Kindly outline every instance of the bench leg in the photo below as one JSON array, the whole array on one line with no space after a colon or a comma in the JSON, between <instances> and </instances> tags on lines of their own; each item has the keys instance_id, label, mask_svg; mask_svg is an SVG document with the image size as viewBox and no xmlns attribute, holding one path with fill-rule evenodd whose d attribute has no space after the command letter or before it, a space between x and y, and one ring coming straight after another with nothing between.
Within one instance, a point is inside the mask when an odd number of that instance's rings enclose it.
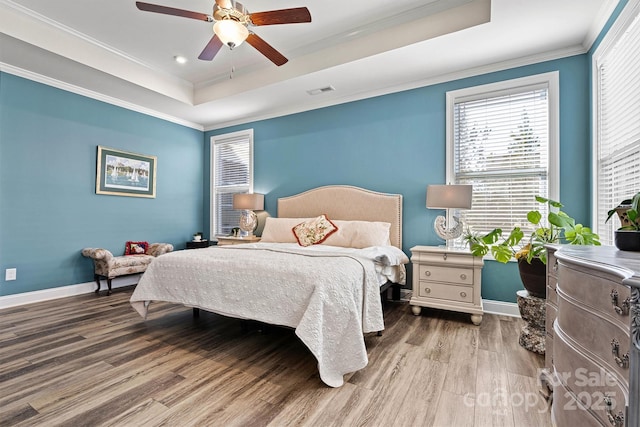
<instances>
[{"instance_id":1,"label":"bench leg","mask_svg":"<svg viewBox=\"0 0 640 427\"><path fill-rule=\"evenodd\" d=\"M107 296L111 295L112 287L112 280L111 278L107 278L108 289Z\"/></svg>"},{"instance_id":2,"label":"bench leg","mask_svg":"<svg viewBox=\"0 0 640 427\"><path fill-rule=\"evenodd\" d=\"M97 289L95 291L96 294L100 294L99 293L101 287L100 280L100 276L98 274L94 274L94 280L95 280L97 285Z\"/></svg>"}]
</instances>

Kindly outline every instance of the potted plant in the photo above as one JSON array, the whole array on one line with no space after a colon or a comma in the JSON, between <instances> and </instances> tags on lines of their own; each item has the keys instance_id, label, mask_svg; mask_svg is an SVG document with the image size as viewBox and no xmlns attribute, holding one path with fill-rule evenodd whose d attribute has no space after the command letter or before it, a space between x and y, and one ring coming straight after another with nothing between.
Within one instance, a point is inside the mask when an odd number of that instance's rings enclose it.
<instances>
[{"instance_id":1,"label":"potted plant","mask_svg":"<svg viewBox=\"0 0 640 427\"><path fill-rule=\"evenodd\" d=\"M203 233L201 232L195 232L193 236L193 241L201 241Z\"/></svg>"},{"instance_id":2,"label":"potted plant","mask_svg":"<svg viewBox=\"0 0 640 427\"><path fill-rule=\"evenodd\" d=\"M609 211L605 223L615 214L617 213L621 223L621 227L615 231L615 245L618 249L628 251L640 251L640 191L630 199L623 200L619 205Z\"/></svg>"},{"instance_id":3,"label":"potted plant","mask_svg":"<svg viewBox=\"0 0 640 427\"><path fill-rule=\"evenodd\" d=\"M536 195L536 202L547 204L548 212L546 223L542 221L543 215L537 210L533 210L527 213L527 220L535 227L524 247L520 245L525 236L520 227L514 227L505 239L501 229L497 228L484 235L477 235L468 230L463 238L474 256L486 256L490 251L495 260L504 263L514 258L518 261L520 275L526 289L534 296L545 298L546 275L545 266L547 262L545 244L562 243L586 245L600 245L599 236L581 224L576 224L575 220L562 210L563 205L559 202Z\"/></svg>"}]
</instances>

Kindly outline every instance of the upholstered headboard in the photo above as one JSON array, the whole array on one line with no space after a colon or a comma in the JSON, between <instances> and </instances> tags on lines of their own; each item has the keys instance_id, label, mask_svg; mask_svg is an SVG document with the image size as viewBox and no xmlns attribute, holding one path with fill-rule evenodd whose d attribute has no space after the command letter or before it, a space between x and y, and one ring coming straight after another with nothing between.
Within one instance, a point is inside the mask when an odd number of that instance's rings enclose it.
<instances>
[{"instance_id":1,"label":"upholstered headboard","mask_svg":"<svg viewBox=\"0 0 640 427\"><path fill-rule=\"evenodd\" d=\"M382 221L390 223L390 240L392 245L402 249L402 195L382 193L353 186L340 185L315 188L296 195L278 199L277 216L285 218L307 218L325 214L331 219L342 220Z\"/></svg>"}]
</instances>

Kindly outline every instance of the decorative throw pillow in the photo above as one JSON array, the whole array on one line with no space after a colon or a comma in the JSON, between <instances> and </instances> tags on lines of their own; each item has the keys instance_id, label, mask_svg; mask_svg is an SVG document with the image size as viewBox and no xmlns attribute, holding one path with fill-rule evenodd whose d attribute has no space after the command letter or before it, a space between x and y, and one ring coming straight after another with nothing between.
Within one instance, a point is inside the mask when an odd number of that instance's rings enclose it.
<instances>
[{"instance_id":1,"label":"decorative throw pillow","mask_svg":"<svg viewBox=\"0 0 640 427\"><path fill-rule=\"evenodd\" d=\"M149 246L148 242L141 242L127 241L125 247L125 255L138 255L146 253Z\"/></svg>"},{"instance_id":2,"label":"decorative throw pillow","mask_svg":"<svg viewBox=\"0 0 640 427\"><path fill-rule=\"evenodd\" d=\"M315 218L307 220L293 227L293 232L300 246L308 246L321 243L333 233L335 233L338 229L324 214Z\"/></svg>"}]
</instances>

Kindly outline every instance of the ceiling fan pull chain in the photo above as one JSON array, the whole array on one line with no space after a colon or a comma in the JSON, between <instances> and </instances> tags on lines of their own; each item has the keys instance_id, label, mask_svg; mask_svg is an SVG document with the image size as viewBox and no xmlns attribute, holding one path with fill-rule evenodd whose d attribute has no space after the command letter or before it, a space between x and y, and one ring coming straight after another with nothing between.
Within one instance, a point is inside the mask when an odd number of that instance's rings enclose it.
<instances>
[{"instance_id":1,"label":"ceiling fan pull chain","mask_svg":"<svg viewBox=\"0 0 640 427\"><path fill-rule=\"evenodd\" d=\"M230 70L229 79L233 79L234 76L233 75L235 71L235 67L233 63L233 51L231 48L229 57L230 59Z\"/></svg>"}]
</instances>

